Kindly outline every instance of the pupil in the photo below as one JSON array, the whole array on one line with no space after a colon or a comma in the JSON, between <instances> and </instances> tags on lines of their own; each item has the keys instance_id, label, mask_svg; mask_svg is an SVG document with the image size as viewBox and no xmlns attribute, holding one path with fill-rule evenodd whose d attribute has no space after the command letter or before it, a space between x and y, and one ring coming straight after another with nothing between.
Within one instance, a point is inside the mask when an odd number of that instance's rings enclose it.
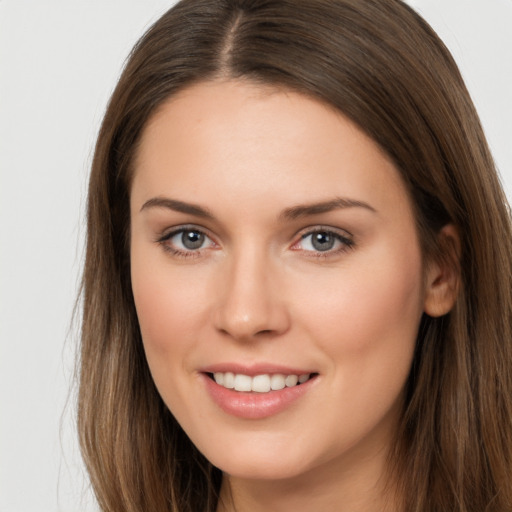
<instances>
[{"instance_id":1,"label":"pupil","mask_svg":"<svg viewBox=\"0 0 512 512\"><path fill-rule=\"evenodd\" d=\"M204 241L204 234L199 232L191 231L185 231L182 235L182 242L184 246L188 249L198 249L203 245Z\"/></svg>"},{"instance_id":2,"label":"pupil","mask_svg":"<svg viewBox=\"0 0 512 512\"><path fill-rule=\"evenodd\" d=\"M329 250L333 248L335 242L335 238L331 234L324 232L315 233L312 237L312 244L315 249L319 251L325 251Z\"/></svg>"}]
</instances>

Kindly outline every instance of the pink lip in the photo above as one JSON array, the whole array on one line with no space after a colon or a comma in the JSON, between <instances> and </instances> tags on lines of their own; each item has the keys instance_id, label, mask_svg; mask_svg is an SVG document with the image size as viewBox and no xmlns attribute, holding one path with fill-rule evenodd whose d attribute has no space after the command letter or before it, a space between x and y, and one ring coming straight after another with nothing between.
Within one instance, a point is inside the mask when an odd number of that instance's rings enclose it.
<instances>
[{"instance_id":1,"label":"pink lip","mask_svg":"<svg viewBox=\"0 0 512 512\"><path fill-rule=\"evenodd\" d=\"M222 410L228 414L241 418L254 420L266 418L282 412L307 393L315 384L317 380L317 376L313 376L310 380L302 384L276 391L271 391L267 393L247 392L240 392L230 389L225 388L215 383L206 372L201 375L207 391L213 400ZM265 373L274 373L297 374L292 372L266 371L258 371L255 373L247 373L247 370L233 373L243 373L247 375L253 375Z\"/></svg>"},{"instance_id":2,"label":"pink lip","mask_svg":"<svg viewBox=\"0 0 512 512\"><path fill-rule=\"evenodd\" d=\"M277 365L270 363L260 363L247 365L235 363L218 363L203 367L198 370L199 372L204 373L231 372L235 374L242 374L250 376L254 376L264 374L271 374L298 375L317 373L314 370L294 368L282 365Z\"/></svg>"}]
</instances>

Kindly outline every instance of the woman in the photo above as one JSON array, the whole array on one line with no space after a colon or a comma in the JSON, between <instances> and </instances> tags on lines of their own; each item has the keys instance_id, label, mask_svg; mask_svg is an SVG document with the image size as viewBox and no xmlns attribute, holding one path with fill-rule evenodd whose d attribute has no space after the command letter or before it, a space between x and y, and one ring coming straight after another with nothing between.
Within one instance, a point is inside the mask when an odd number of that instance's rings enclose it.
<instances>
[{"instance_id":1,"label":"woman","mask_svg":"<svg viewBox=\"0 0 512 512\"><path fill-rule=\"evenodd\" d=\"M270 0L183 0L163 16L136 46L110 102L98 140L90 180L79 408L82 450L100 506L106 511L298 510L509 511L512 507L511 299L512 254L509 212L475 111L452 57L426 23L400 0L276 1Z\"/></svg>"}]
</instances>

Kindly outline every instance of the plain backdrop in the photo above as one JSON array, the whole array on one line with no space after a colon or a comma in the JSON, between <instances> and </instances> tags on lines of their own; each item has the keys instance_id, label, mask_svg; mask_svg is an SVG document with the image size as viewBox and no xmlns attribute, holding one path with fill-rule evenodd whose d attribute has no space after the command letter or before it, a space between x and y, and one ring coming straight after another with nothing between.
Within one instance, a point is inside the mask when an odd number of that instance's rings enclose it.
<instances>
[{"instance_id":1,"label":"plain backdrop","mask_svg":"<svg viewBox=\"0 0 512 512\"><path fill-rule=\"evenodd\" d=\"M175 2L158 0L0 0L0 512L71 512L96 510L79 455L74 427L74 394L72 386L78 327L71 322L82 260L86 183L95 136L108 99L128 53L140 34ZM480 115L510 199L512 190L512 0L409 0L412 5L433 25L457 59Z\"/></svg>"}]
</instances>

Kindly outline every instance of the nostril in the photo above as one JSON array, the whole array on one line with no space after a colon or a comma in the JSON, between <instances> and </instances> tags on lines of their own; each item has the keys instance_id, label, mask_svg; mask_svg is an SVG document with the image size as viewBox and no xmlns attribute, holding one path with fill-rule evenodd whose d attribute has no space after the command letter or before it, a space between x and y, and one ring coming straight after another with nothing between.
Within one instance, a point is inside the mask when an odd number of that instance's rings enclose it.
<instances>
[{"instance_id":1,"label":"nostril","mask_svg":"<svg viewBox=\"0 0 512 512\"><path fill-rule=\"evenodd\" d=\"M241 298L237 296L232 296L229 301L219 303L214 312L213 322L217 332L235 339L247 341L250 340L256 341L258 339L265 340L283 333L288 330L290 323L290 319L286 308L281 304L276 303L268 304L261 301Z\"/></svg>"}]
</instances>

